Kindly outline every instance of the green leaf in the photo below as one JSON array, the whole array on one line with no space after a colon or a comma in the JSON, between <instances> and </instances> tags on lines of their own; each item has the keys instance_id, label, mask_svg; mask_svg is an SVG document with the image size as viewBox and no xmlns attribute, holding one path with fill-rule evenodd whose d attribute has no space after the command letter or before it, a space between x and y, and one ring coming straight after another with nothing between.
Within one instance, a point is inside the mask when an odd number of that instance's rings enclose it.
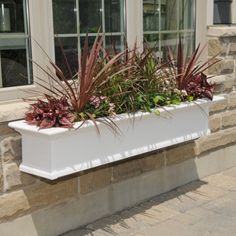
<instances>
[{"instance_id":1,"label":"green leaf","mask_svg":"<svg viewBox=\"0 0 236 236\"><path fill-rule=\"evenodd\" d=\"M160 111L157 109L156 109L152 112L156 115L159 116L160 115Z\"/></svg>"}]
</instances>

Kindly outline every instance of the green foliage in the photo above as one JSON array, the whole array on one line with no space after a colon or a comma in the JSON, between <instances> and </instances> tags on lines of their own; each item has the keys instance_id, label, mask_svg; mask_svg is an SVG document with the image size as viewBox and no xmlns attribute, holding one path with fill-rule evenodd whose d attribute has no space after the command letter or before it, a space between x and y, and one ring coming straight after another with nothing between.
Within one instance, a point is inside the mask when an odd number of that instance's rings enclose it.
<instances>
[{"instance_id":1,"label":"green foliage","mask_svg":"<svg viewBox=\"0 0 236 236\"><path fill-rule=\"evenodd\" d=\"M104 57L103 38L98 34L91 49L89 49L87 35L82 52L79 71L68 80L58 66L49 59L50 66L46 69L35 63L49 78L48 82L42 79L38 78L38 83L45 91L45 96L55 103L56 107L60 107L60 117L65 118L62 121L55 123L57 112L46 116L52 120L47 121L47 125L65 126L72 127L70 122L92 120L97 128L97 120L103 116L107 119L99 120L115 130L117 128L113 122L108 118L123 113L134 113L138 111L151 112L157 115L161 114L157 108L168 105L178 105L183 101L192 101L198 98L212 98L212 86L208 84L207 78L203 73L209 66L207 62L202 65L198 65L197 62L201 52L198 47L187 62L184 59L181 41L178 46L178 55L176 61L169 50L169 61L165 64L160 64L154 50L150 48L145 48L141 53L136 45L131 50L127 46L123 52L117 53L115 49L111 52L106 52ZM32 118L35 125L35 117L38 118L37 107L42 105L42 100L32 106L34 107L36 116L28 112L28 120ZM47 101L43 101L45 109L44 113L48 111ZM60 104L62 100L67 106ZM69 66L68 62L65 57L66 65ZM213 60L209 60L214 64ZM42 124L40 127L44 128Z\"/></svg>"}]
</instances>

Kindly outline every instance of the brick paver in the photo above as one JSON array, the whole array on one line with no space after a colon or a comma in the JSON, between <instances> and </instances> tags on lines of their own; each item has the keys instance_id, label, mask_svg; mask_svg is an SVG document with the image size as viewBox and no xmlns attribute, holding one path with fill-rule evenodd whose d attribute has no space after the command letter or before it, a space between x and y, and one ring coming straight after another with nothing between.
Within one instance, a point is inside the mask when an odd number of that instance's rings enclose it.
<instances>
[{"instance_id":1,"label":"brick paver","mask_svg":"<svg viewBox=\"0 0 236 236\"><path fill-rule=\"evenodd\" d=\"M236 167L218 174L213 175L201 180L193 182L168 193L156 197L146 202L111 216L99 220L82 228L67 233L62 236L140 236L217 236L232 236L236 235Z\"/></svg>"}]
</instances>

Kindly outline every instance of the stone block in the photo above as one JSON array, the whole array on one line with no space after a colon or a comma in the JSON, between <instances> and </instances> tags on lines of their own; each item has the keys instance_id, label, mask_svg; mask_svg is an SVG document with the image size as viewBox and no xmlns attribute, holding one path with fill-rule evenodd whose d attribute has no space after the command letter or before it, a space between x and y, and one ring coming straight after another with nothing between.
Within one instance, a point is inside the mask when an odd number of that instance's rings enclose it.
<instances>
[{"instance_id":1,"label":"stone block","mask_svg":"<svg viewBox=\"0 0 236 236\"><path fill-rule=\"evenodd\" d=\"M236 37L234 37L234 42L231 42L230 45L230 50L229 51L231 55L235 55L236 53Z\"/></svg>"},{"instance_id":2,"label":"stone block","mask_svg":"<svg viewBox=\"0 0 236 236\"><path fill-rule=\"evenodd\" d=\"M12 192L7 194L0 195L0 221L6 220L11 217L13 217L29 209L30 207L26 196L23 190L19 190L19 191Z\"/></svg>"},{"instance_id":3,"label":"stone block","mask_svg":"<svg viewBox=\"0 0 236 236\"><path fill-rule=\"evenodd\" d=\"M222 111L226 110L228 105L227 100L228 99L225 99L217 102L213 102L210 106L209 109L210 113L213 113Z\"/></svg>"},{"instance_id":4,"label":"stone block","mask_svg":"<svg viewBox=\"0 0 236 236\"><path fill-rule=\"evenodd\" d=\"M222 115L220 114L216 114L209 117L209 127L211 131L211 132L215 132L221 129L222 125Z\"/></svg>"},{"instance_id":5,"label":"stone block","mask_svg":"<svg viewBox=\"0 0 236 236\"><path fill-rule=\"evenodd\" d=\"M231 109L236 107L236 92L233 92L229 94L228 99L228 108Z\"/></svg>"},{"instance_id":6,"label":"stone block","mask_svg":"<svg viewBox=\"0 0 236 236\"><path fill-rule=\"evenodd\" d=\"M166 152L166 165L172 165L180 163L188 159L194 158L195 156L194 148L195 144L194 142L190 142L192 143L182 144L177 146L169 149Z\"/></svg>"},{"instance_id":7,"label":"stone block","mask_svg":"<svg viewBox=\"0 0 236 236\"><path fill-rule=\"evenodd\" d=\"M22 153L21 136L18 135L14 137L8 137L3 139L0 143L0 153L2 160L2 162L7 163L13 161L20 160L21 158Z\"/></svg>"},{"instance_id":8,"label":"stone block","mask_svg":"<svg viewBox=\"0 0 236 236\"><path fill-rule=\"evenodd\" d=\"M61 202L73 197L76 197L78 193L78 182L77 177L73 176L65 179L61 179L54 181L49 181L43 180L40 182L36 184L28 186L24 188L24 191L29 203L30 208L33 210L43 207Z\"/></svg>"},{"instance_id":9,"label":"stone block","mask_svg":"<svg viewBox=\"0 0 236 236\"><path fill-rule=\"evenodd\" d=\"M165 153L164 151L160 151L162 152L155 153L149 156L145 157L141 159L140 158L141 164L142 173L143 172L150 171L158 169L164 166L165 164Z\"/></svg>"},{"instance_id":10,"label":"stone block","mask_svg":"<svg viewBox=\"0 0 236 236\"><path fill-rule=\"evenodd\" d=\"M111 182L112 173L112 169L109 167L103 167L105 168L100 168L96 170L92 170L87 173L84 174L79 177L80 186L80 190L79 190L81 194L85 194L108 186Z\"/></svg>"},{"instance_id":11,"label":"stone block","mask_svg":"<svg viewBox=\"0 0 236 236\"><path fill-rule=\"evenodd\" d=\"M208 73L211 74L215 75L230 74L234 73L234 60L232 59L224 59L219 62L215 64L208 69Z\"/></svg>"},{"instance_id":12,"label":"stone block","mask_svg":"<svg viewBox=\"0 0 236 236\"><path fill-rule=\"evenodd\" d=\"M194 142L196 143L195 150L196 154L199 155L205 152L223 147L223 146L231 144L235 142L236 142L236 127L232 127L234 128L225 129L207 136L202 137Z\"/></svg>"},{"instance_id":13,"label":"stone block","mask_svg":"<svg viewBox=\"0 0 236 236\"><path fill-rule=\"evenodd\" d=\"M224 48L219 39L220 38L212 38L214 39L209 39L208 42L208 55L210 56L214 56L218 54L222 54L226 52L225 48Z\"/></svg>"},{"instance_id":14,"label":"stone block","mask_svg":"<svg viewBox=\"0 0 236 236\"><path fill-rule=\"evenodd\" d=\"M143 172L142 167L142 162L141 158L137 158L139 159L132 159L134 160L127 159L129 160L120 163L113 166L112 171L112 180L113 182L117 182L123 180L139 175Z\"/></svg>"},{"instance_id":15,"label":"stone block","mask_svg":"<svg viewBox=\"0 0 236 236\"><path fill-rule=\"evenodd\" d=\"M222 126L225 128L229 127L234 126L236 125L236 110L232 110L234 111L228 111L224 113L223 112L222 119Z\"/></svg>"},{"instance_id":16,"label":"stone block","mask_svg":"<svg viewBox=\"0 0 236 236\"><path fill-rule=\"evenodd\" d=\"M8 123L6 122L2 122L4 123L0 123L0 141L2 138L3 137L11 135L15 135L17 134L16 131L8 127Z\"/></svg>"},{"instance_id":17,"label":"stone block","mask_svg":"<svg viewBox=\"0 0 236 236\"><path fill-rule=\"evenodd\" d=\"M4 193L6 191L12 190L11 189L22 184L20 175L21 175L17 164L15 163L10 163L8 164L4 164L3 167L3 178L4 184L3 189Z\"/></svg>"}]
</instances>

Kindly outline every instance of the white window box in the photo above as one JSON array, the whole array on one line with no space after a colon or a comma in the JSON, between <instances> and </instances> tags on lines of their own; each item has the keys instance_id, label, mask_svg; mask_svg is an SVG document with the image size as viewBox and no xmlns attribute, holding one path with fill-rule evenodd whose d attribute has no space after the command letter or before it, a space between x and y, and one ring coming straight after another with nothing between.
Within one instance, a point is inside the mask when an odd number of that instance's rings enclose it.
<instances>
[{"instance_id":1,"label":"white window box","mask_svg":"<svg viewBox=\"0 0 236 236\"><path fill-rule=\"evenodd\" d=\"M208 124L208 106L213 102L204 99L189 103L184 103L178 106L170 106L160 109L161 113L159 117L155 114L139 112L135 114L135 118L126 114L119 115L114 120L122 132L122 135L116 135L106 126L99 123L100 137L91 121L87 121L85 125L78 129L53 128L40 130L36 127L28 124L24 121L17 121L9 123L9 126L19 132L22 136L22 164L19 166L21 171L53 180L66 175L128 158L136 155L145 153L169 146L195 139L201 136L209 133ZM218 101L224 98L220 97L215 97L213 101ZM79 121L75 126L79 126Z\"/></svg>"}]
</instances>

